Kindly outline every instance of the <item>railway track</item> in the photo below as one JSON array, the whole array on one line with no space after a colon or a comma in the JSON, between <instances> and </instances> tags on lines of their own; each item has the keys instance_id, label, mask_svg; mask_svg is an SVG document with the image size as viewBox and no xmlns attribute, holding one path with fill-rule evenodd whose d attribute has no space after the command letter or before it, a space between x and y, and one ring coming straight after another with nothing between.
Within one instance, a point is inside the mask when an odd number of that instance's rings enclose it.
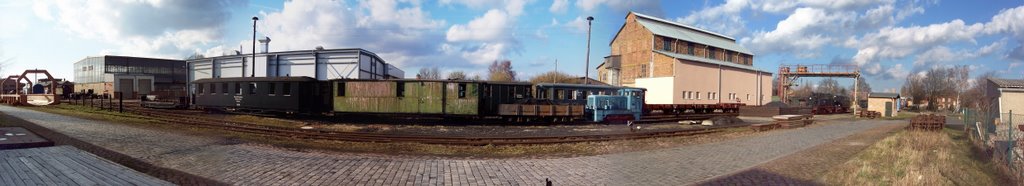
<instances>
[{"instance_id":1,"label":"railway track","mask_svg":"<svg viewBox=\"0 0 1024 186\"><path fill-rule=\"evenodd\" d=\"M148 117L161 123L179 125L184 125L196 127L262 135L302 139L347 141L360 142L395 143L411 143L476 146L485 145L523 145L592 142L682 136L716 133L732 127L718 127L670 131L605 134L554 136L517 137L463 137L420 135L403 135L356 132L333 131L270 126L205 117L194 113L175 113L164 110L158 110L143 108L137 105L125 104L125 111ZM700 118L711 118L705 115Z\"/></svg>"}]
</instances>

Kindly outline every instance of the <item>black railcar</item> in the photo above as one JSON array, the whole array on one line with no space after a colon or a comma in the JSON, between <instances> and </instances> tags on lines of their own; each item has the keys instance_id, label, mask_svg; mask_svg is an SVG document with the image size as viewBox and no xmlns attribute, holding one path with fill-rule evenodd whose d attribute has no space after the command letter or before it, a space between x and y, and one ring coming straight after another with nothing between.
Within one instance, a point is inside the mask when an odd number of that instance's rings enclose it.
<instances>
[{"instance_id":1,"label":"black railcar","mask_svg":"<svg viewBox=\"0 0 1024 186\"><path fill-rule=\"evenodd\" d=\"M329 93L323 93L330 90L325 87L325 83L309 77L241 77L234 78L199 79L192 83L196 85L195 96L195 107L206 109L221 109L241 111L270 112L297 113L317 113L329 110Z\"/></svg>"}]
</instances>

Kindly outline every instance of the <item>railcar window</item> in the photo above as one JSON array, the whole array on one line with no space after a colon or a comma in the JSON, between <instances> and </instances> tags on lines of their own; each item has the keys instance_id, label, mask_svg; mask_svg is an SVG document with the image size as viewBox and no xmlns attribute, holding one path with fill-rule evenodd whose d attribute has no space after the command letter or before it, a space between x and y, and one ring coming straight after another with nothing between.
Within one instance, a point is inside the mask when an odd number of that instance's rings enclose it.
<instances>
[{"instance_id":1,"label":"railcar window","mask_svg":"<svg viewBox=\"0 0 1024 186\"><path fill-rule=\"evenodd\" d=\"M249 88L248 86L249 90L248 91L250 95L256 94L256 87L257 89L256 83L249 83Z\"/></svg>"},{"instance_id":2,"label":"railcar window","mask_svg":"<svg viewBox=\"0 0 1024 186\"><path fill-rule=\"evenodd\" d=\"M345 96L346 88L346 87L345 83L341 82L338 82L336 86L336 96L343 97L341 96Z\"/></svg>"},{"instance_id":3,"label":"railcar window","mask_svg":"<svg viewBox=\"0 0 1024 186\"><path fill-rule=\"evenodd\" d=\"M396 97L404 97L405 87L405 82L396 82Z\"/></svg>"},{"instance_id":4,"label":"railcar window","mask_svg":"<svg viewBox=\"0 0 1024 186\"><path fill-rule=\"evenodd\" d=\"M225 94L229 93L228 83L224 83L220 84L222 85L222 93Z\"/></svg>"},{"instance_id":5,"label":"railcar window","mask_svg":"<svg viewBox=\"0 0 1024 186\"><path fill-rule=\"evenodd\" d=\"M235 91L233 92L237 95L241 95L242 90L241 92L242 87L240 83L235 83L234 88L235 86Z\"/></svg>"},{"instance_id":6,"label":"railcar window","mask_svg":"<svg viewBox=\"0 0 1024 186\"><path fill-rule=\"evenodd\" d=\"M275 91L276 87L276 83L268 83L268 88L267 86L268 94L270 95L274 95L276 90Z\"/></svg>"},{"instance_id":7,"label":"railcar window","mask_svg":"<svg viewBox=\"0 0 1024 186\"><path fill-rule=\"evenodd\" d=\"M464 83L459 83L458 86L458 98L465 98L466 96L466 84Z\"/></svg>"},{"instance_id":8,"label":"railcar window","mask_svg":"<svg viewBox=\"0 0 1024 186\"><path fill-rule=\"evenodd\" d=\"M290 96L291 91L291 87L290 85L292 84L288 83L283 83L282 89L283 88L282 94L285 96Z\"/></svg>"},{"instance_id":9,"label":"railcar window","mask_svg":"<svg viewBox=\"0 0 1024 186\"><path fill-rule=\"evenodd\" d=\"M198 84L197 89L197 93L199 94L203 94L203 87L202 85L204 84Z\"/></svg>"}]
</instances>

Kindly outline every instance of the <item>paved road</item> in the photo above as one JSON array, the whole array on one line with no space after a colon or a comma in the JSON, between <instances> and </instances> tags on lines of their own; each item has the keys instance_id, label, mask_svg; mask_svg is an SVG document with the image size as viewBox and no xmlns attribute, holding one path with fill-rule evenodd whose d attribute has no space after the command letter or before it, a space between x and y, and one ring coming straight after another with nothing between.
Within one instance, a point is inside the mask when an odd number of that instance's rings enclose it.
<instances>
[{"instance_id":1,"label":"paved road","mask_svg":"<svg viewBox=\"0 0 1024 186\"><path fill-rule=\"evenodd\" d=\"M82 140L106 147L159 165L233 184L248 185L314 184L421 185L462 185L471 184L494 185L538 185L547 177L557 185L677 185L695 182L745 169L807 148L879 126L897 124L901 121L860 121L770 132L760 135L713 143L647 151L582 157L545 159L463 159L420 157L399 157L382 155L306 152L293 151L250 144L243 144L219 138L190 136L177 133L87 120L0 105L0 112L15 116Z\"/></svg>"}]
</instances>

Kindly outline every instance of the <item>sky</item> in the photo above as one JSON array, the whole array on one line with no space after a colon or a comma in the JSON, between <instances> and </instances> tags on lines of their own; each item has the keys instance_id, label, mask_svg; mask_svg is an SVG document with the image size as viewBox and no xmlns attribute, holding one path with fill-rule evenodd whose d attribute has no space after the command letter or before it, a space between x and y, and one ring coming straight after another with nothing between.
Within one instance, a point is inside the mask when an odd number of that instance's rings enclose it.
<instances>
[{"instance_id":1,"label":"sky","mask_svg":"<svg viewBox=\"0 0 1024 186\"><path fill-rule=\"evenodd\" d=\"M405 77L413 77L420 67L439 67L443 73L457 71L485 75L488 64L496 60L510 60L522 80L552 70L583 76L587 54L588 16L595 17L590 28L590 76L595 77L595 68L609 52L609 42L622 25L628 12L633 11L709 30L735 38L739 44L753 51L755 68L775 72L780 64L852 64L858 66L875 91L896 92L907 75L922 75L928 69L958 65L970 66L974 75L991 72L1002 78L1024 78L1024 1L1014 0L971 1L817 0L636 1L632 0L366 0L266 0L50 0L20 1L0 1L0 73L15 74L27 69L46 69L58 77L73 78L71 64L88 56L117 55L179 59L195 54L211 57L231 53L235 50L251 51L252 17L257 15L257 36L271 38L270 51L307 50L320 46L327 48L365 48L407 72ZM847 86L853 83L849 80L839 80Z\"/></svg>"}]
</instances>

